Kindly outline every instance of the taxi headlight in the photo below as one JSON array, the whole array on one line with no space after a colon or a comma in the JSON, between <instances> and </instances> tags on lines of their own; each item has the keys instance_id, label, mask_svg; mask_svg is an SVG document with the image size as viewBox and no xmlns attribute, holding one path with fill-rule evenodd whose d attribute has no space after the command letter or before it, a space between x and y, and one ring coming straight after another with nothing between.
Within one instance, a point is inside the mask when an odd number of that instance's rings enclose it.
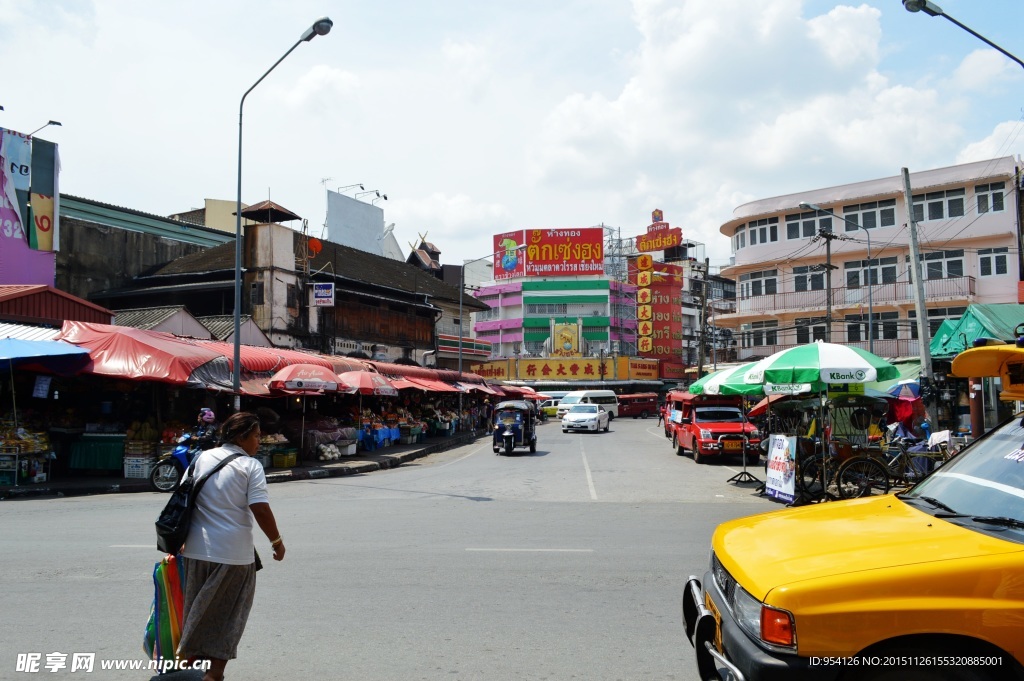
<instances>
[{"instance_id":1,"label":"taxi headlight","mask_svg":"<svg viewBox=\"0 0 1024 681\"><path fill-rule=\"evenodd\" d=\"M792 615L787 611L764 605L737 584L733 599L733 611L739 625L753 638L774 646L785 648L796 648L796 635Z\"/></svg>"},{"instance_id":2,"label":"taxi headlight","mask_svg":"<svg viewBox=\"0 0 1024 681\"><path fill-rule=\"evenodd\" d=\"M701 439L712 439L712 432L709 430L701 429L700 431L700 435Z\"/></svg>"},{"instance_id":3,"label":"taxi headlight","mask_svg":"<svg viewBox=\"0 0 1024 681\"><path fill-rule=\"evenodd\" d=\"M733 610L738 623L746 632L756 640L761 640L761 611L762 603L744 590L741 586L736 585L733 601Z\"/></svg>"}]
</instances>

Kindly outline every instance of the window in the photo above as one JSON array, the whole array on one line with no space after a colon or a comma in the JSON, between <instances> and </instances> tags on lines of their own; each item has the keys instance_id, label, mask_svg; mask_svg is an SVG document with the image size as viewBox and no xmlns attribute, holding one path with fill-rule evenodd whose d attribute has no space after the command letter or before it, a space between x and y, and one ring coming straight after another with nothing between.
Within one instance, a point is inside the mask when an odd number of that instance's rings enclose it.
<instances>
[{"instance_id":1,"label":"window","mask_svg":"<svg viewBox=\"0 0 1024 681\"><path fill-rule=\"evenodd\" d=\"M874 330L874 339L898 339L898 312L883 312L871 314ZM859 314L857 315L847 315L843 318L847 325L847 342L869 341L868 330L869 314Z\"/></svg>"},{"instance_id":2,"label":"window","mask_svg":"<svg viewBox=\"0 0 1024 681\"><path fill-rule=\"evenodd\" d=\"M897 278L897 257L879 258L868 260L849 261L844 263L844 267L846 278L846 284L848 288L857 288L861 286L874 285L880 283L895 283Z\"/></svg>"},{"instance_id":3,"label":"window","mask_svg":"<svg viewBox=\"0 0 1024 681\"><path fill-rule=\"evenodd\" d=\"M856 231L861 226L868 230L880 227L890 227L896 224L895 208L896 204L896 199L890 199L873 202L843 206L843 216L845 220L845 232Z\"/></svg>"},{"instance_id":4,"label":"window","mask_svg":"<svg viewBox=\"0 0 1024 681\"><path fill-rule=\"evenodd\" d=\"M767 218L747 223L747 229L749 233L749 242L751 246L761 243L761 244L778 241L778 217Z\"/></svg>"},{"instance_id":5,"label":"window","mask_svg":"<svg viewBox=\"0 0 1024 681\"><path fill-rule=\"evenodd\" d=\"M821 216L816 212L807 212L803 213L787 215L785 218L786 222L787 239L809 238L815 236L819 230L832 232L832 218L827 216Z\"/></svg>"},{"instance_id":6,"label":"window","mask_svg":"<svg viewBox=\"0 0 1024 681\"><path fill-rule=\"evenodd\" d=\"M948 218L960 217L964 215L966 190L961 188L952 190L932 192L925 194L914 195L912 198L914 222L919 222L930 220L936 220Z\"/></svg>"},{"instance_id":7,"label":"window","mask_svg":"<svg viewBox=\"0 0 1024 681\"><path fill-rule=\"evenodd\" d=\"M979 272L981 276L1004 275L1008 273L1008 247L996 248L979 249Z\"/></svg>"},{"instance_id":8,"label":"window","mask_svg":"<svg viewBox=\"0 0 1024 681\"><path fill-rule=\"evenodd\" d=\"M774 320L771 321L761 321L742 326L742 337L743 347L749 347L771 345L778 345L778 322Z\"/></svg>"},{"instance_id":9,"label":"window","mask_svg":"<svg viewBox=\"0 0 1024 681\"><path fill-rule=\"evenodd\" d=\"M736 230L734 241L734 246L735 250L739 250L745 248L745 227L741 227Z\"/></svg>"},{"instance_id":10,"label":"window","mask_svg":"<svg viewBox=\"0 0 1024 681\"><path fill-rule=\"evenodd\" d=\"M994 183L984 184L975 186L975 192L977 200L977 210L979 214L989 212L999 212L1004 210L1004 196L1005 182L996 182Z\"/></svg>"},{"instance_id":11,"label":"window","mask_svg":"<svg viewBox=\"0 0 1024 681\"><path fill-rule=\"evenodd\" d=\"M958 320L965 312L967 307L951 307L947 308L928 308L927 313L930 337L934 337L939 327L945 319ZM911 339L919 339L916 319L916 310L910 310L908 314L908 318L911 322Z\"/></svg>"},{"instance_id":12,"label":"window","mask_svg":"<svg viewBox=\"0 0 1024 681\"><path fill-rule=\"evenodd\" d=\"M924 278L928 280L946 278L956 278L964 276L964 250L936 251L922 254L920 257L923 262Z\"/></svg>"},{"instance_id":13,"label":"window","mask_svg":"<svg viewBox=\"0 0 1024 681\"><path fill-rule=\"evenodd\" d=\"M528 304L526 307L526 315L565 315L569 314L566 304Z\"/></svg>"},{"instance_id":14,"label":"window","mask_svg":"<svg viewBox=\"0 0 1024 681\"><path fill-rule=\"evenodd\" d=\"M824 290L825 286L825 277L824 272L815 271L814 266L797 266L793 268L795 291L799 292L811 290Z\"/></svg>"},{"instance_id":15,"label":"window","mask_svg":"<svg viewBox=\"0 0 1024 681\"><path fill-rule=\"evenodd\" d=\"M770 270L766 271L753 272L740 275L740 297L747 298L754 296L777 294L777 270Z\"/></svg>"},{"instance_id":16,"label":"window","mask_svg":"<svg viewBox=\"0 0 1024 681\"><path fill-rule=\"evenodd\" d=\"M797 318L795 321L797 341L798 344L805 344L819 340L824 340L826 336L826 325L824 317L815 317L813 318Z\"/></svg>"}]
</instances>

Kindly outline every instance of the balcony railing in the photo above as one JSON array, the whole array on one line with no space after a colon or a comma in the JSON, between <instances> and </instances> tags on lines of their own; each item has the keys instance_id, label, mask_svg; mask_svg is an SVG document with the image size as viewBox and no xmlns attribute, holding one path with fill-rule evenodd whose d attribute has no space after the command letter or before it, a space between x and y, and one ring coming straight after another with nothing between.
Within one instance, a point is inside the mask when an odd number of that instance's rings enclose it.
<instances>
[{"instance_id":1,"label":"balcony railing","mask_svg":"<svg viewBox=\"0 0 1024 681\"><path fill-rule=\"evenodd\" d=\"M873 346L874 354L884 358L907 357L919 356L919 343L917 339L883 339L875 338ZM768 356L777 352L801 344L794 343L790 344L763 345L738 348L736 352L738 361L748 362L757 360ZM836 333L839 329L833 329L833 342L868 350L870 345L867 340L856 342L847 342L844 336Z\"/></svg>"},{"instance_id":2,"label":"balcony railing","mask_svg":"<svg viewBox=\"0 0 1024 681\"><path fill-rule=\"evenodd\" d=\"M827 306L825 289L809 291L781 293L740 298L736 305L736 315L764 314L777 314L781 312L824 311ZM930 302L954 302L968 304L975 301L975 277L966 276L955 278L925 280L925 299ZM909 282L878 283L870 287L872 307L912 304L914 300L913 286ZM854 287L832 287L832 306L834 311L865 307L869 304L868 286Z\"/></svg>"}]
</instances>

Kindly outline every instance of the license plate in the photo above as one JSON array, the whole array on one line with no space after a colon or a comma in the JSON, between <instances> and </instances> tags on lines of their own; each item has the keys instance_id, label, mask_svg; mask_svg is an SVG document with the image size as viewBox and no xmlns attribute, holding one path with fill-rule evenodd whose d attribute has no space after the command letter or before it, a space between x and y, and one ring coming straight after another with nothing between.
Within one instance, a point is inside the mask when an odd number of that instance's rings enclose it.
<instances>
[{"instance_id":1,"label":"license plate","mask_svg":"<svg viewBox=\"0 0 1024 681\"><path fill-rule=\"evenodd\" d=\"M716 648L720 653L723 652L723 648L721 634L721 616L719 610L712 600L709 594L705 592L704 597L705 606L711 613L716 622L716 630L714 644Z\"/></svg>"},{"instance_id":2,"label":"license plate","mask_svg":"<svg viewBox=\"0 0 1024 681\"><path fill-rule=\"evenodd\" d=\"M736 440L727 440L723 442L723 446L725 450L740 450L742 447L742 441Z\"/></svg>"}]
</instances>

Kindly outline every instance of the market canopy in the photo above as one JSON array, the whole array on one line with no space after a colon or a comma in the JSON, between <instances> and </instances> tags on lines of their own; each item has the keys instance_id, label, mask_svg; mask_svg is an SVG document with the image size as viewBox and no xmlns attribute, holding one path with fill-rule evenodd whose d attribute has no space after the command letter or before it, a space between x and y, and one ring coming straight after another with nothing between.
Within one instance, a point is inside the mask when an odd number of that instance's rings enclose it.
<instances>
[{"instance_id":1,"label":"market canopy","mask_svg":"<svg viewBox=\"0 0 1024 681\"><path fill-rule=\"evenodd\" d=\"M813 343L787 348L757 362L745 375L744 382L754 384L796 386L807 384L838 384L861 383L899 378L899 369L880 357L858 347L818 341Z\"/></svg>"},{"instance_id":2,"label":"market canopy","mask_svg":"<svg viewBox=\"0 0 1024 681\"><path fill-rule=\"evenodd\" d=\"M65 375L73 374L86 367L90 360L88 351L69 343L51 340L29 340L7 337L0 340L0 365L4 368L17 368L22 370L47 372Z\"/></svg>"},{"instance_id":3,"label":"market canopy","mask_svg":"<svg viewBox=\"0 0 1024 681\"><path fill-rule=\"evenodd\" d=\"M56 339L68 342L87 350L93 364L86 369L87 373L124 378L148 380L200 387L230 388L231 373L227 359L218 352L168 333L147 331L135 328L83 322L65 321Z\"/></svg>"},{"instance_id":4,"label":"market canopy","mask_svg":"<svg viewBox=\"0 0 1024 681\"><path fill-rule=\"evenodd\" d=\"M756 363L752 362L715 371L701 378L689 386L688 390L691 394L700 395L758 395L763 394L763 386L746 383L744 379L746 372L753 368Z\"/></svg>"},{"instance_id":5,"label":"market canopy","mask_svg":"<svg viewBox=\"0 0 1024 681\"><path fill-rule=\"evenodd\" d=\"M975 304L969 305L962 316L951 327L944 330L940 325L941 335L937 331L930 344L930 351L933 359L948 359L972 347L975 340L984 337L1012 342L1016 338L1015 331L1017 326L1024 323L1024 305L1012 303L1003 304Z\"/></svg>"}]
</instances>

